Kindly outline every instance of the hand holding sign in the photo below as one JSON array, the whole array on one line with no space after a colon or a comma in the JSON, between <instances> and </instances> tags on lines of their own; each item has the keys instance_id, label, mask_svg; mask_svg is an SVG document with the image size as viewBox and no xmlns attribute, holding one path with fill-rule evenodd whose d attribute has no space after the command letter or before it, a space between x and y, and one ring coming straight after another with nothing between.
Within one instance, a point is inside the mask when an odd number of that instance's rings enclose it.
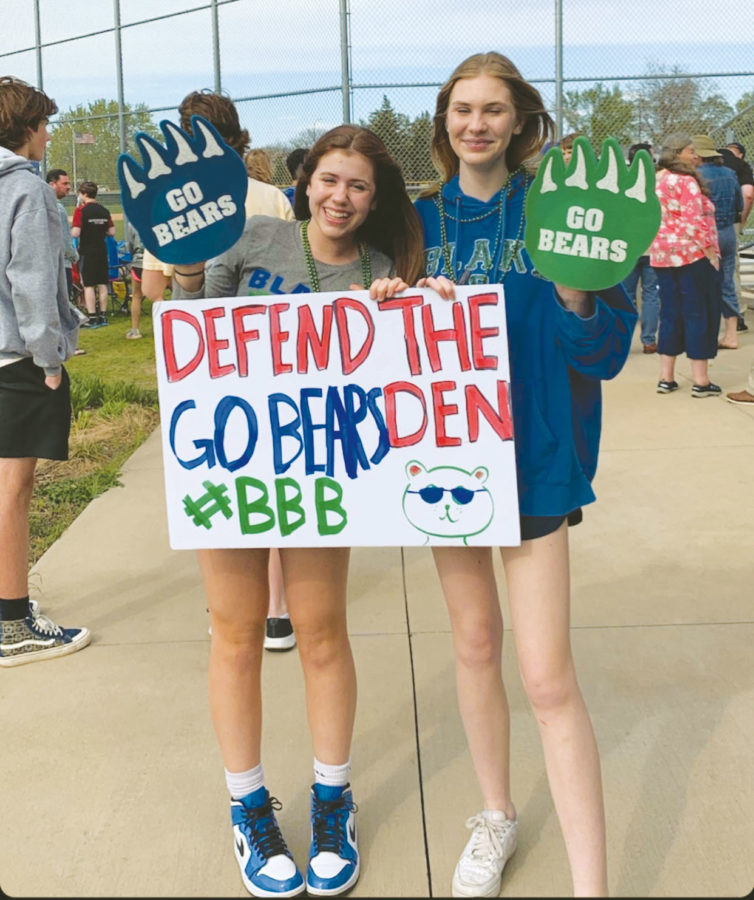
<instances>
[{"instance_id":1,"label":"hand holding sign","mask_svg":"<svg viewBox=\"0 0 754 900\"><path fill-rule=\"evenodd\" d=\"M118 170L124 214L141 236L145 248L161 261L170 264L189 264L203 261L227 250L238 240L245 223L244 205L248 178L243 160L234 150L224 143L216 129L205 119L193 115L191 122L194 138L169 121L159 123L167 143L163 146L142 131L135 138L143 158L143 167L124 153L118 158Z\"/></svg>"},{"instance_id":2,"label":"hand holding sign","mask_svg":"<svg viewBox=\"0 0 754 900\"><path fill-rule=\"evenodd\" d=\"M604 141L599 163L587 138L579 137L574 142L573 154L567 168L559 147L551 148L545 156L529 192L526 205L527 223L525 238L526 248L539 273L556 283L579 290L597 290L618 284L632 271L638 258L647 250L659 228L661 212L654 188L654 167L650 156L644 149L637 152L630 168L626 166L619 144L612 137Z\"/></svg>"}]
</instances>

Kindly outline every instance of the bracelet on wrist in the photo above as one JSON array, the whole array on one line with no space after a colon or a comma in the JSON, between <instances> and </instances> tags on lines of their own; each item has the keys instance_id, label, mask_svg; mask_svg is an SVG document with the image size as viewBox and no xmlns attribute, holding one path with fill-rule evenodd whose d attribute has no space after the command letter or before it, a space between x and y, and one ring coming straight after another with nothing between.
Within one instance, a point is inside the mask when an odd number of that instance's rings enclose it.
<instances>
[{"instance_id":1,"label":"bracelet on wrist","mask_svg":"<svg viewBox=\"0 0 754 900\"><path fill-rule=\"evenodd\" d=\"M195 272L190 273L181 271L174 268L174 274L179 276L189 278L187 277L204 276L204 269L199 270Z\"/></svg>"}]
</instances>

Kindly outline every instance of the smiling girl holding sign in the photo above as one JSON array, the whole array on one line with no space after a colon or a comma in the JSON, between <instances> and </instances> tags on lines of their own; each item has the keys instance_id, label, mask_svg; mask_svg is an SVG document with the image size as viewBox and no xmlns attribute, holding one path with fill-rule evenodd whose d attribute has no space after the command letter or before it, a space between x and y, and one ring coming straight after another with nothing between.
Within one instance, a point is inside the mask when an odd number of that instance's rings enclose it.
<instances>
[{"instance_id":1,"label":"smiling girl holding sign","mask_svg":"<svg viewBox=\"0 0 754 900\"><path fill-rule=\"evenodd\" d=\"M311 803L312 844L305 879L298 870L279 830L274 811L281 806L266 788L261 761L262 704L260 674L268 593L266 549L206 549L198 552L211 615L210 692L212 715L226 770L237 858L246 887L254 896L293 896L305 890L314 895L337 895L352 888L359 876L353 799L349 784L350 752L356 704L356 679L346 620L346 590L349 548L282 548L280 552L288 606L296 633L306 686L307 709L315 759ZM341 125L322 136L309 151L296 189L295 210L300 221L292 222L264 216L251 216L238 243L206 265L175 267L174 298L229 297L247 293L329 291L369 287L374 279L393 280L396 270L407 281L415 281L422 269L421 227L398 168L379 138L367 129Z\"/></svg>"},{"instance_id":2,"label":"smiling girl holding sign","mask_svg":"<svg viewBox=\"0 0 754 900\"><path fill-rule=\"evenodd\" d=\"M569 578L568 525L580 521L581 507L595 499L590 483L596 468L600 426L600 379L616 376L626 360L637 315L622 287L591 292L558 286L535 274L524 240L527 193L536 194L524 163L538 155L553 129L539 94L508 59L496 53L474 55L460 64L438 95L432 143L433 158L445 181L441 189L416 201L424 229L428 278L418 281L452 300L454 283L504 283L505 293L522 546L501 548L520 670L539 727L551 791L566 843L575 894L605 896L607 889L604 817L599 758L591 723L576 677L569 636ZM498 896L504 864L516 848L518 822L509 780L509 712L501 674L503 627L490 547L434 548L434 554L453 629L459 707L483 801L483 810L466 821L472 834L454 871L453 896ZM603 223L598 198L582 190L583 200L567 209L572 223L541 220L554 230L585 224L587 235ZM373 296L382 299L395 287L386 283L373 287ZM564 255L569 273L577 272L584 262ZM576 209L582 209L584 222L576 222ZM565 188L553 183L553 198ZM622 200L611 191L611 204Z\"/></svg>"}]
</instances>

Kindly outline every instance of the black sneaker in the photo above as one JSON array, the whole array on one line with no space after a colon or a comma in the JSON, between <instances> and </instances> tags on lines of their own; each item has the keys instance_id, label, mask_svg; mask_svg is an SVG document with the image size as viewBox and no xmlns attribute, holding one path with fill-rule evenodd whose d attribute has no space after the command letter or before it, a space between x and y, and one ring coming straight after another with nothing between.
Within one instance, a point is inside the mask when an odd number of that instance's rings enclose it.
<instances>
[{"instance_id":1,"label":"black sneaker","mask_svg":"<svg viewBox=\"0 0 754 900\"><path fill-rule=\"evenodd\" d=\"M678 390L679 386L676 381L668 381L660 380L657 385L657 393L666 394Z\"/></svg>"},{"instance_id":2,"label":"black sneaker","mask_svg":"<svg viewBox=\"0 0 754 900\"><path fill-rule=\"evenodd\" d=\"M99 316L99 322L100 326L106 326L109 324L107 319L107 315L105 313L101 313Z\"/></svg>"},{"instance_id":3,"label":"black sneaker","mask_svg":"<svg viewBox=\"0 0 754 900\"><path fill-rule=\"evenodd\" d=\"M275 652L287 651L294 648L296 644L296 639L290 619L286 617L280 618L272 617L268 617L266 621L266 632L264 642L264 649Z\"/></svg>"},{"instance_id":4,"label":"black sneaker","mask_svg":"<svg viewBox=\"0 0 754 900\"><path fill-rule=\"evenodd\" d=\"M699 398L714 396L717 396L721 394L721 387L711 382L706 385L693 385L692 390L692 397Z\"/></svg>"},{"instance_id":5,"label":"black sneaker","mask_svg":"<svg viewBox=\"0 0 754 900\"><path fill-rule=\"evenodd\" d=\"M739 316L737 319L737 332L744 332L749 330L748 325L746 324L743 316Z\"/></svg>"},{"instance_id":6,"label":"black sneaker","mask_svg":"<svg viewBox=\"0 0 754 900\"><path fill-rule=\"evenodd\" d=\"M89 314L86 321L81 323L81 328L95 328L99 327L99 319L98 315L94 314Z\"/></svg>"}]
</instances>

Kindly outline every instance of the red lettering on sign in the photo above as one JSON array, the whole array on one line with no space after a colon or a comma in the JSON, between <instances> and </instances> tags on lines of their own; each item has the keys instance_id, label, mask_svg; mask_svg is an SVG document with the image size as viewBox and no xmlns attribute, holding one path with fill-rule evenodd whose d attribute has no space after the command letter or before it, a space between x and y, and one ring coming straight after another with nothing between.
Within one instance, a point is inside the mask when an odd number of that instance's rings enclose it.
<instances>
[{"instance_id":1,"label":"red lettering on sign","mask_svg":"<svg viewBox=\"0 0 754 900\"><path fill-rule=\"evenodd\" d=\"M462 442L461 438L448 436L445 429L445 418L450 415L456 415L458 411L458 404L445 404L443 395L447 391L455 390L457 386L455 381L432 382L431 387L435 427L436 443L438 447L460 446Z\"/></svg>"},{"instance_id":2,"label":"red lettering on sign","mask_svg":"<svg viewBox=\"0 0 754 900\"><path fill-rule=\"evenodd\" d=\"M182 310L169 310L161 316L162 345L168 381L173 382L179 381L196 370L203 356L205 347L201 326L196 318L189 313ZM173 323L177 321L184 322L192 327L196 332L198 339L198 347L194 356L183 366L179 366L176 359L173 331Z\"/></svg>"},{"instance_id":3,"label":"red lettering on sign","mask_svg":"<svg viewBox=\"0 0 754 900\"><path fill-rule=\"evenodd\" d=\"M290 308L290 304L286 303L280 303L278 304L271 304L269 308L270 322L270 336L273 366L273 374L278 375L291 372L293 368L292 364L282 362L281 345L287 342L289 338L289 332L281 330L280 318L280 314Z\"/></svg>"},{"instance_id":4,"label":"red lettering on sign","mask_svg":"<svg viewBox=\"0 0 754 900\"><path fill-rule=\"evenodd\" d=\"M471 346L474 369L495 369L498 365L498 356L485 356L483 351L482 342L485 337L494 337L499 335L499 327L482 328L480 320L480 307L488 305L496 306L498 302L498 294L486 293L468 297L471 338Z\"/></svg>"},{"instance_id":5,"label":"red lettering on sign","mask_svg":"<svg viewBox=\"0 0 754 900\"><path fill-rule=\"evenodd\" d=\"M513 426L509 401L508 384L504 381L497 381L497 409L495 409L481 393L476 385L466 385L465 390L468 424L469 441L475 442L479 435L479 416L480 412L488 422L501 440L510 440L513 436Z\"/></svg>"},{"instance_id":6,"label":"red lettering on sign","mask_svg":"<svg viewBox=\"0 0 754 900\"><path fill-rule=\"evenodd\" d=\"M333 314L332 304L322 308L323 317L321 334L318 332L314 322L311 308L307 305L303 305L298 308L297 361L297 373L308 373L308 361L307 344L311 349L311 355L317 370L322 371L328 367Z\"/></svg>"},{"instance_id":7,"label":"red lettering on sign","mask_svg":"<svg viewBox=\"0 0 754 900\"><path fill-rule=\"evenodd\" d=\"M246 344L250 341L258 341L260 336L258 329L245 329L244 324L244 318L248 315L254 315L265 314L267 310L266 306L257 304L233 308L233 328L238 364L238 372L240 377L248 377L249 371L248 354Z\"/></svg>"},{"instance_id":8,"label":"red lettering on sign","mask_svg":"<svg viewBox=\"0 0 754 900\"><path fill-rule=\"evenodd\" d=\"M214 320L225 317L225 309L220 307L203 310L203 315L205 326L207 354L210 378L217 378L234 371L236 367L232 364L220 365L218 353L229 347L231 342L227 339L221 339L217 337Z\"/></svg>"},{"instance_id":9,"label":"red lettering on sign","mask_svg":"<svg viewBox=\"0 0 754 900\"><path fill-rule=\"evenodd\" d=\"M363 303L346 297L342 297L335 300L335 317L340 342L342 369L343 373L347 375L355 371L364 361L368 356L373 344L375 329L374 324L368 309ZM367 325L367 334L361 347L354 356L352 352L347 313L348 310L352 310L360 315Z\"/></svg>"},{"instance_id":10,"label":"red lettering on sign","mask_svg":"<svg viewBox=\"0 0 754 900\"><path fill-rule=\"evenodd\" d=\"M410 373L414 376L421 374L421 366L413 314L414 308L423 306L423 298L420 294L407 297L396 298L382 302L378 307L380 312L400 309L403 317L404 337L408 362Z\"/></svg>"},{"instance_id":11,"label":"red lettering on sign","mask_svg":"<svg viewBox=\"0 0 754 900\"><path fill-rule=\"evenodd\" d=\"M427 419L426 404L423 392L419 387L409 382L397 381L386 385L384 389L386 426L388 430L390 445L394 447L405 447L419 442L424 436L427 426ZM400 392L414 396L419 400L422 410L422 422L418 429L411 434L400 436L398 432L396 409L396 395Z\"/></svg>"}]
</instances>

